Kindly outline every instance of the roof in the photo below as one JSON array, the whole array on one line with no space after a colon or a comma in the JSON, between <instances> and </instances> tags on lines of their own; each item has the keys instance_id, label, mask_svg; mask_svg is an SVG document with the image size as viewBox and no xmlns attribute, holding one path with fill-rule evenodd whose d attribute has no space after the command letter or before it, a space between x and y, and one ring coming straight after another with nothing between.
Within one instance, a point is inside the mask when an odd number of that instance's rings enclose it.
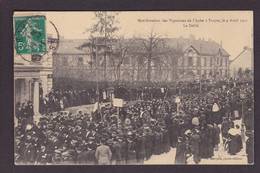
<instances>
[{"instance_id":1,"label":"roof","mask_svg":"<svg viewBox=\"0 0 260 173\"><path fill-rule=\"evenodd\" d=\"M166 39L165 40L167 45L169 45L169 47L177 49L181 49L183 52L188 48L192 46L199 54L204 55L215 55L219 53L219 51L221 52L223 56L230 56L226 50L219 44L216 42L212 40L207 41L199 39L197 40L193 39L181 38L168 38Z\"/></svg>"},{"instance_id":2,"label":"roof","mask_svg":"<svg viewBox=\"0 0 260 173\"><path fill-rule=\"evenodd\" d=\"M220 52L221 52L223 56L230 56L226 50L219 44L216 42L211 40L207 41L199 39L199 40L185 38L179 37L181 38L163 38L164 41L169 48L174 48L172 49L180 50L183 52L188 48L192 46L199 54L204 55L216 55ZM59 54L86 54L80 47L87 45L90 41L86 39L64 39L60 41L59 47L56 53ZM142 40L137 38L133 43L132 39L125 39L122 44L126 44L131 45L130 51L131 49L132 51L133 52L144 52L144 47L142 41ZM117 44L115 44L115 47L117 47ZM132 42L131 44L128 43Z\"/></svg>"},{"instance_id":3,"label":"roof","mask_svg":"<svg viewBox=\"0 0 260 173\"><path fill-rule=\"evenodd\" d=\"M56 53L57 54L85 54L87 53L82 50L78 48L80 47L80 46L85 43L89 41L86 39L63 39L61 40L60 40L58 49Z\"/></svg>"}]
</instances>

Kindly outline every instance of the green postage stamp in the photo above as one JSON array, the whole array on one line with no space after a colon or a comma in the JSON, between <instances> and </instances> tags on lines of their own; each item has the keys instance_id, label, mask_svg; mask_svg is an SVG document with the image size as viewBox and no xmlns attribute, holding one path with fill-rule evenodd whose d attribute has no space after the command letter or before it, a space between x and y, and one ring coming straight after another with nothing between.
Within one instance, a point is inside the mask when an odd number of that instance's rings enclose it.
<instances>
[{"instance_id":1,"label":"green postage stamp","mask_svg":"<svg viewBox=\"0 0 260 173\"><path fill-rule=\"evenodd\" d=\"M45 16L24 16L20 17L14 17L15 37L15 43L16 53L19 54L41 54L46 52L46 33Z\"/></svg>"}]
</instances>

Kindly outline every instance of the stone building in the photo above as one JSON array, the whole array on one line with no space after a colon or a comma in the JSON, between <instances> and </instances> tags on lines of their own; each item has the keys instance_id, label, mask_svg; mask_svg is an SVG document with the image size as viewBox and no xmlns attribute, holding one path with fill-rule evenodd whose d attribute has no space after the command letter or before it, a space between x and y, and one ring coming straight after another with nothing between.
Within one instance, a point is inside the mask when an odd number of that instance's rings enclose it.
<instances>
[{"instance_id":1,"label":"stone building","mask_svg":"<svg viewBox=\"0 0 260 173\"><path fill-rule=\"evenodd\" d=\"M69 40L61 39L59 43L59 48L55 54L53 56L53 63L54 65L53 70L54 74L54 78L72 78L80 80L87 78L89 81L93 80L94 68L91 66L93 65L91 59L91 53L89 49L81 50L79 47L87 41L82 39Z\"/></svg>"},{"instance_id":2,"label":"stone building","mask_svg":"<svg viewBox=\"0 0 260 173\"><path fill-rule=\"evenodd\" d=\"M204 79L222 79L229 76L229 55L223 47L219 44L212 40L204 41L206 40L198 39L199 40L191 39L180 38L176 39L169 40L170 47L176 47L174 48L180 47L182 55L178 57L178 63L177 67L178 71L177 73L178 79L188 80L194 78L198 78L202 77Z\"/></svg>"},{"instance_id":3,"label":"stone building","mask_svg":"<svg viewBox=\"0 0 260 173\"><path fill-rule=\"evenodd\" d=\"M59 48L54 57L54 79L73 79L83 81L115 81L119 80L132 81L147 81L148 66L147 54L150 53L146 51L142 43L143 39L126 39L119 42L113 42L106 47L100 43L97 47L97 50L93 51L93 46L90 40L62 40ZM201 78L206 79L222 79L229 76L229 55L221 45L212 40L207 41L200 39L199 40L183 38L166 38L153 50L150 64L151 68L151 81L163 82L167 82L188 80L192 80ZM105 48L107 52L105 58L104 56Z\"/></svg>"}]
</instances>

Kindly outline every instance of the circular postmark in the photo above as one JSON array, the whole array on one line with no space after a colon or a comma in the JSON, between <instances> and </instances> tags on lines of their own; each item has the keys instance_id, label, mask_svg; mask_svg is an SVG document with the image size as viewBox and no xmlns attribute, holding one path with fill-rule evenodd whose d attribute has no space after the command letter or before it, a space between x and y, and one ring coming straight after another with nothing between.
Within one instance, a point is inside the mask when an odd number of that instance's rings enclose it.
<instances>
[{"instance_id":1,"label":"circular postmark","mask_svg":"<svg viewBox=\"0 0 260 173\"><path fill-rule=\"evenodd\" d=\"M58 49L59 45L59 38L60 38L58 29L52 21L48 21L49 25L54 28L55 33L56 37L51 37L47 36L46 29L46 17L44 16L40 16L34 15L36 16L15 17L14 20L14 47L16 51L16 54L26 61L31 62L37 62L41 61L43 56L49 52L51 51L55 52ZM25 56L28 55L30 56Z\"/></svg>"}]
</instances>

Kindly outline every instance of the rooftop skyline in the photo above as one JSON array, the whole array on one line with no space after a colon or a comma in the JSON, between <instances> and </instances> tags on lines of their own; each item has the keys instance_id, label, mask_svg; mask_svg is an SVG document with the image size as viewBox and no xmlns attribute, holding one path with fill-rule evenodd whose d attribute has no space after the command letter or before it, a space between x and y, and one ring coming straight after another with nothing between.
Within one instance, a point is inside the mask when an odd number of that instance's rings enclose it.
<instances>
[{"instance_id":1,"label":"rooftop skyline","mask_svg":"<svg viewBox=\"0 0 260 173\"><path fill-rule=\"evenodd\" d=\"M196 39L213 40L222 45L230 55L230 59L234 58L242 51L245 46L253 48L253 40L253 11L122 11L117 15L119 30L116 35L126 37L124 38L139 37L147 37L152 30L162 37L176 38L180 37L189 38L192 34ZM90 33L85 31L88 29L95 23L95 19L94 12L74 11L72 12L39 12L46 15L48 20L53 22L59 30L60 35L66 39L89 39ZM186 27L182 25L187 24L187 20L192 20L191 24L198 24L198 26ZM52 27L47 24L50 32L55 34ZM232 21L226 23L220 22L222 19ZM236 22L237 19L244 21L242 22Z\"/></svg>"}]
</instances>

